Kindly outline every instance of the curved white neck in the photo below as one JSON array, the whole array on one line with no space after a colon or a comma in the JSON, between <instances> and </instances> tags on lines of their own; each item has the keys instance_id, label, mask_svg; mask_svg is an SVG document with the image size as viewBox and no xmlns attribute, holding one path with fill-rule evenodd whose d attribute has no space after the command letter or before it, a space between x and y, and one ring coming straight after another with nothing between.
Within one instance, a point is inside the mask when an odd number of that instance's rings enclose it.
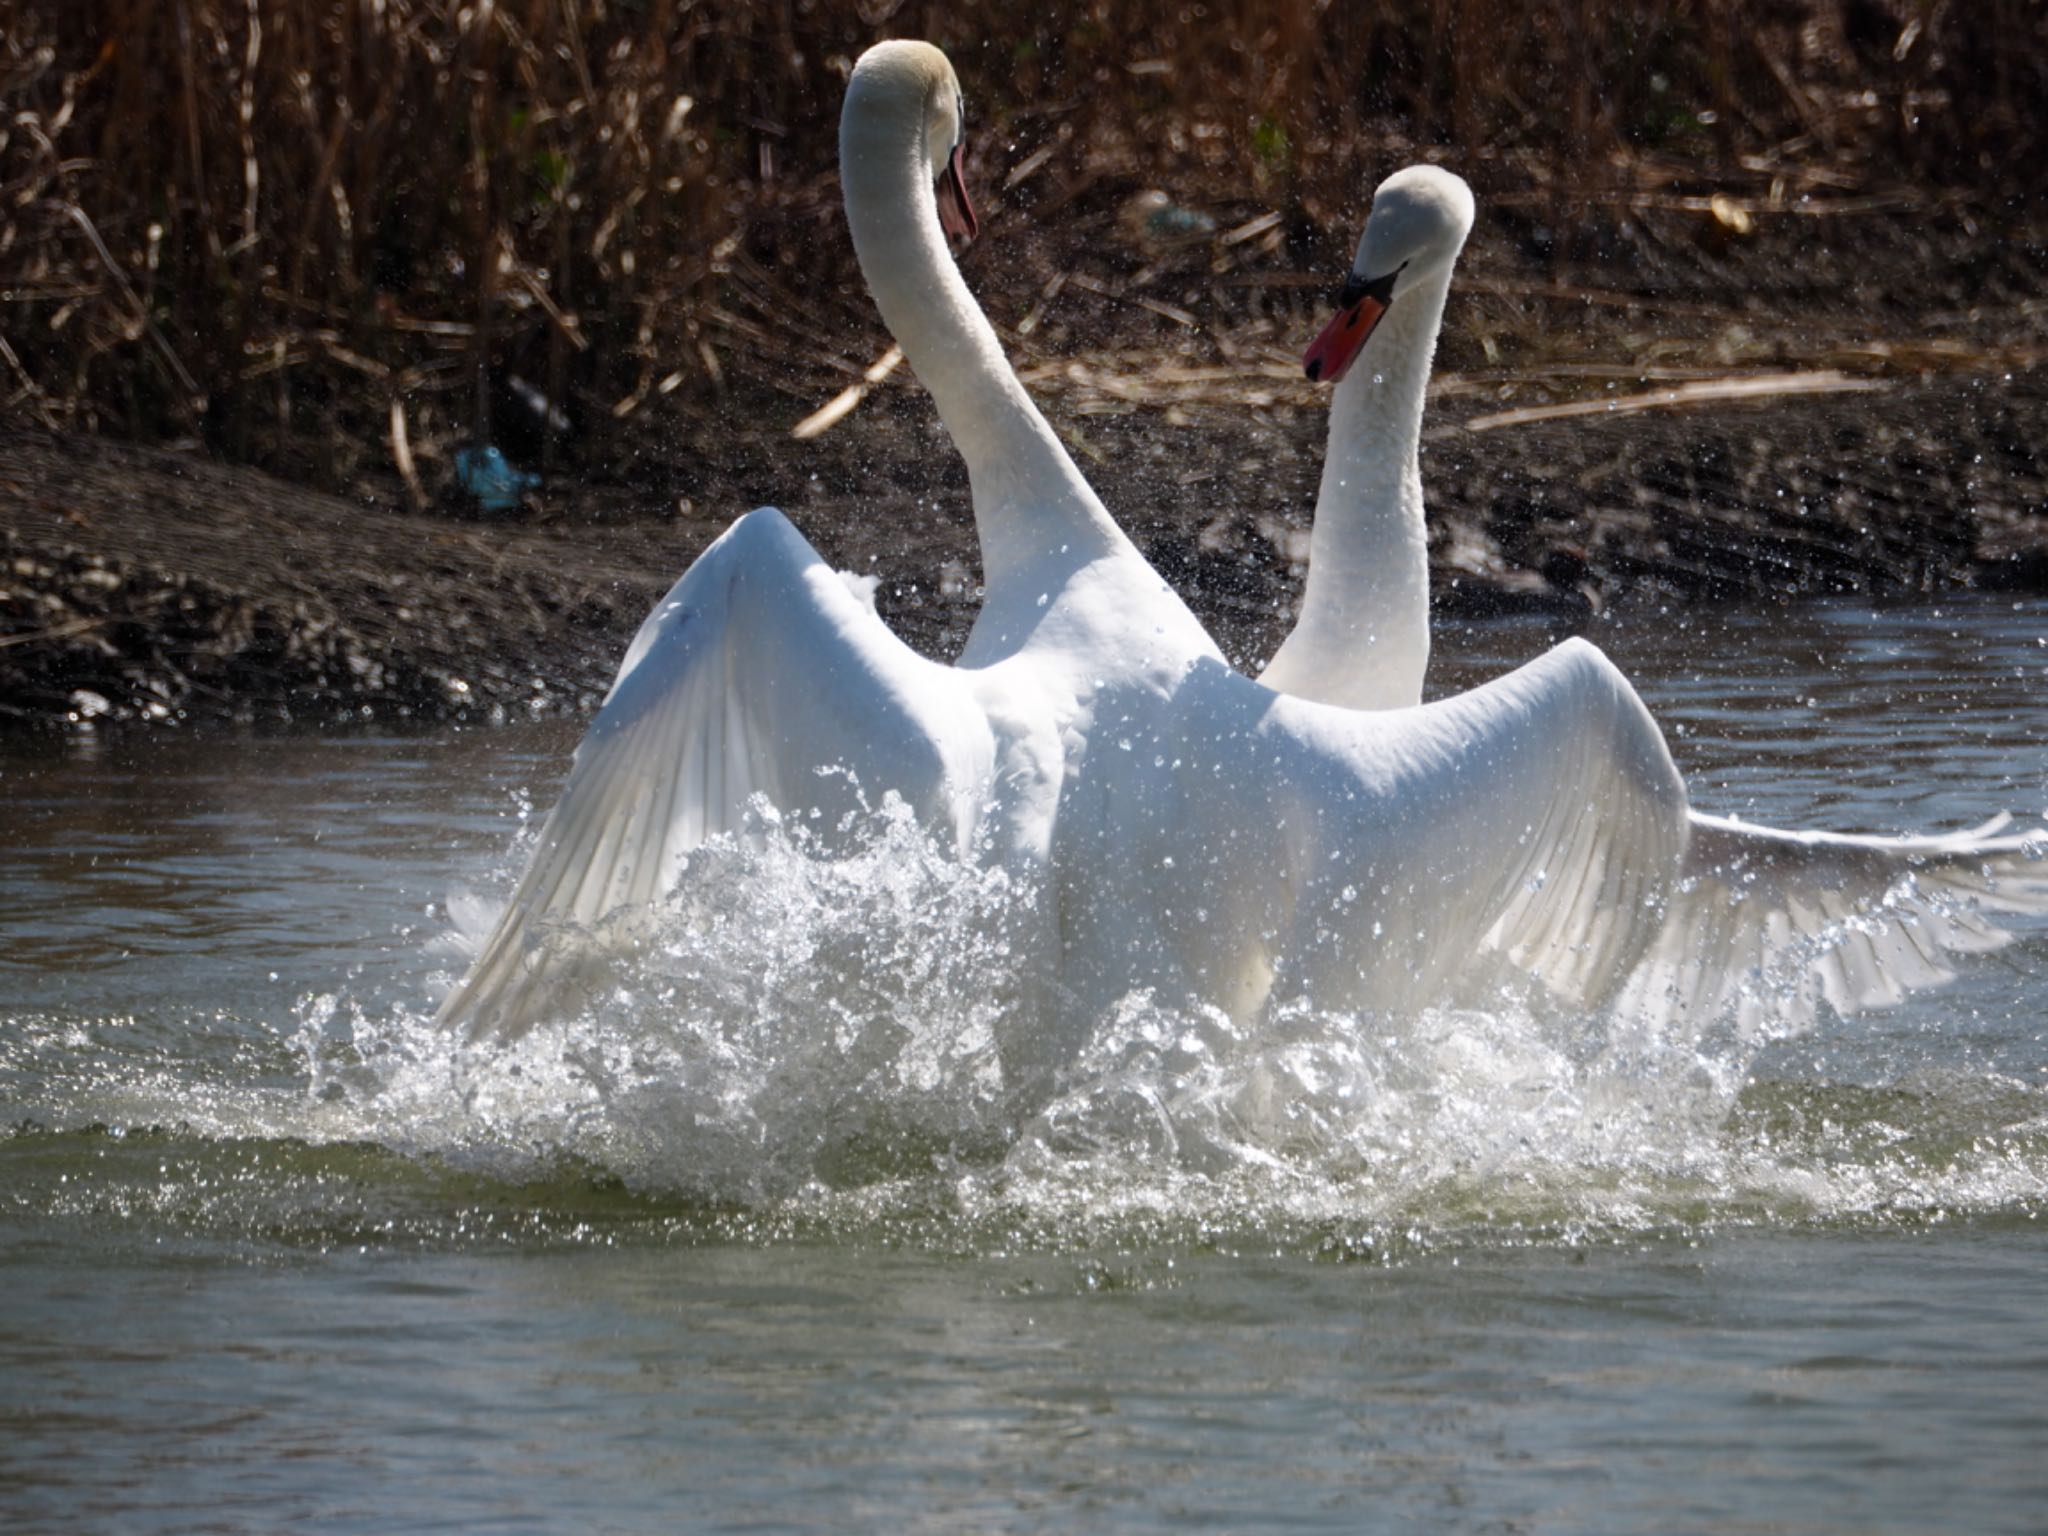
<instances>
[{"instance_id":1,"label":"curved white neck","mask_svg":"<svg viewBox=\"0 0 2048 1536\"><path fill-rule=\"evenodd\" d=\"M859 262L885 322L935 402L941 418L968 466L988 597L987 609L1006 613L1014 602L1035 600L1055 573L1130 547L1008 365L1000 343L948 252L933 196L922 102L875 87L857 75L848 96L841 132L841 180L847 215Z\"/></svg>"},{"instance_id":2,"label":"curved white neck","mask_svg":"<svg viewBox=\"0 0 2048 1536\"><path fill-rule=\"evenodd\" d=\"M1419 452L1424 397L1449 285L1449 272L1401 292L1332 398L1326 456L1311 533L1310 562L1299 619L1260 680L1283 693L1350 708L1391 709L1419 704L1429 651L1429 571Z\"/></svg>"}]
</instances>

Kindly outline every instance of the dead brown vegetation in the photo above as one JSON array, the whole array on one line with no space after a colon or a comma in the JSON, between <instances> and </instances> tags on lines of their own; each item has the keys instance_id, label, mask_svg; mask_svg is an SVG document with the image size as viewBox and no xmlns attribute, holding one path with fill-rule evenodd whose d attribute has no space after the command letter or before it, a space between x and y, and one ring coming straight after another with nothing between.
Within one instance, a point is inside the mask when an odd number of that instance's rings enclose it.
<instances>
[{"instance_id":1,"label":"dead brown vegetation","mask_svg":"<svg viewBox=\"0 0 2048 1536\"><path fill-rule=\"evenodd\" d=\"M1236 205L1229 270L1285 267L1287 243L1352 228L1362 175L1419 146L1449 146L1490 192L1538 209L1562 241L1607 199L1692 200L1731 221L1795 197L1967 199L1996 220L2048 186L2048 8L2029 0L1359 0L1047 1L1025 6L648 0L0 0L0 417L204 444L226 457L347 484L368 460L408 470L459 440L517 435L525 463L619 463L651 406L774 381L800 334L834 336L866 322L830 185L841 83L859 49L883 35L927 35L950 50L968 87L980 184L1050 223L1157 182ZM573 433L509 404L513 379L570 410ZM811 366L857 375L871 358L824 349Z\"/></svg>"}]
</instances>

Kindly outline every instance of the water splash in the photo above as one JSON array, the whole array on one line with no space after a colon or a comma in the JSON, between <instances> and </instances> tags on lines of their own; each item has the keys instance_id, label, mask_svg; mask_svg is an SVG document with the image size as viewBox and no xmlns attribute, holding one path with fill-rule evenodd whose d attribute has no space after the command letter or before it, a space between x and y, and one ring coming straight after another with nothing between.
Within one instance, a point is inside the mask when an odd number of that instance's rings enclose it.
<instances>
[{"instance_id":1,"label":"water splash","mask_svg":"<svg viewBox=\"0 0 2048 1536\"><path fill-rule=\"evenodd\" d=\"M327 1239L414 1221L422 1203L440 1240L471 1241L484 1186L494 1234L529 1232L544 1207L569 1231L718 1210L838 1228L916 1221L950 1234L1037 1232L1055 1243L1166 1225L1195 1232L1274 1230L1384 1253L1392 1241L1501 1241L1753 1221L1930 1220L1947 1211L2008 1215L2048 1205L2048 1096L2038 1082L1932 1070L1937 1040L1893 1060L1876 1088L1774 1066L1774 1031L1719 1025L1682 1038L1505 994L1496 1006L1395 1016L1333 1012L1296 998L1249 1022L1153 990L1130 993L1093 1018L1071 1017L1072 1000L1042 985L1054 894L949 855L893 800L836 834L827 860L808 828L770 819L695 852L678 890L606 989L576 1016L505 1047L469 1046L434 1025L428 1001L310 994L280 1019L19 1021L0 1047L0 1085L14 1118L44 1127L159 1128L215 1166L215 1194L164 1175L144 1208L215 1211L218 1221Z\"/></svg>"},{"instance_id":2,"label":"water splash","mask_svg":"<svg viewBox=\"0 0 2048 1536\"><path fill-rule=\"evenodd\" d=\"M466 1113L514 1145L546 1140L658 1184L718 1198L767 1199L818 1181L845 1183L930 1155L989 1157L1002 1147L1023 1085L1036 1075L1023 1022L1042 1014L1032 960L1045 940L1042 894L1003 869L961 862L924 833L902 801L890 797L858 823L834 828L835 857L820 858L812 828L764 816L745 835L716 839L693 852L677 889L601 995L570 1023L538 1029L512 1046L440 1047L435 1065L460 1085Z\"/></svg>"}]
</instances>

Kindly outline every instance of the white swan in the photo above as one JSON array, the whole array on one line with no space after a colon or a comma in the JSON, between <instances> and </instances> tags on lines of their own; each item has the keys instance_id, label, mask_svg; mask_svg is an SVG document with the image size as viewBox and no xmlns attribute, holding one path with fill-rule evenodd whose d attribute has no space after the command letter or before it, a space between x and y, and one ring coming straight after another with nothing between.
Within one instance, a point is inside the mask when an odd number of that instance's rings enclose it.
<instances>
[{"instance_id":1,"label":"white swan","mask_svg":"<svg viewBox=\"0 0 2048 1536\"><path fill-rule=\"evenodd\" d=\"M1110 519L1023 390L946 249L947 227L973 228L958 159L964 118L956 77L941 52L922 43L888 42L864 54L851 77L841 121L842 181L855 248L879 306L968 463L988 594L958 667L941 666L911 653L772 507L743 516L694 563L639 629L506 910L440 1016L477 1034L515 1035L605 980L699 842L737 827L754 795L784 810L822 810L828 828L840 814L891 791L957 846L1044 867L1064 776L1087 742L1089 700L1112 680L1161 695L1194 658L1218 659L1206 635Z\"/></svg>"},{"instance_id":2,"label":"white swan","mask_svg":"<svg viewBox=\"0 0 2048 1536\"><path fill-rule=\"evenodd\" d=\"M1455 263L1474 221L1474 198L1463 179L1430 165L1399 170L1380 185L1336 314L1304 358L1309 377L1334 385L1325 458L1311 533L1310 574L1297 621L1260 680L1295 696L1358 708L1389 709L1420 703L1429 650L1429 570L1419 449L1425 391ZM1371 366L1351 367L1371 339Z\"/></svg>"},{"instance_id":3,"label":"white swan","mask_svg":"<svg viewBox=\"0 0 2048 1536\"><path fill-rule=\"evenodd\" d=\"M1396 709L1419 705L1429 648L1427 540L1418 451L1424 398L1453 268L1474 222L1474 199L1464 180L1426 164L1395 172L1379 186L1335 315L1304 355L1308 376L1334 385L1326 458L1312 530L1310 566L1299 618L1260 680L1295 697L1357 708ZM1966 834L1895 838L1778 831L1690 811L1669 915L1629 987L1633 1005L1657 1012L1714 1010L1741 978L1777 968L1786 990L1768 1005L1798 1015L1820 995L1840 1011L1896 1001L1909 988L1946 981L1953 974L1943 954L1995 947L2005 939L1981 913L2048 910L2048 877L2039 836L1999 835L2005 820ZM1743 1000L1752 1015L1766 1005L1761 991Z\"/></svg>"}]
</instances>

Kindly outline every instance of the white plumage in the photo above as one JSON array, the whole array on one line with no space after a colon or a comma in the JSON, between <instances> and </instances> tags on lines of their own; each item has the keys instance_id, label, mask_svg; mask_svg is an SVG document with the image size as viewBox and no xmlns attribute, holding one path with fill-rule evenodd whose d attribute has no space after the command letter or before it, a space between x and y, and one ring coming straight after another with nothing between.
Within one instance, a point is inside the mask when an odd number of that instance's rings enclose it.
<instances>
[{"instance_id":1,"label":"white plumage","mask_svg":"<svg viewBox=\"0 0 2048 1536\"><path fill-rule=\"evenodd\" d=\"M826 855L841 814L898 794L957 856L1013 866L1046 896L1058 1014L1082 1024L1135 987L1217 1004L1240 1018L1303 995L1326 1007L1396 1009L1470 997L1517 973L1574 1006L1628 1001L1660 1015L1719 1005L1796 937L1825 927L1843 871L1860 871L1851 901L1865 911L1908 869L1923 870L1910 974L1892 948L1848 949L1814 972L1829 1000L1853 1004L1938 972L1940 951L1982 945L1992 930L1950 898L2035 910L2048 890L2013 838L1889 843L1758 833L1693 815L1660 733L1628 682L1593 646L1574 640L1489 685L1437 704L1375 712L1285 694L1231 671L1191 613L1114 525L1016 379L948 254L930 188L958 145L958 87L942 55L922 44L887 43L864 55L851 79L842 127L842 179L857 250L877 300L968 464L987 574L988 599L957 667L913 655L774 509L750 512L699 558L639 630L506 912L442 1014L474 1035L504 1038L574 1009L654 926L692 848L743 827L751 804L816 821Z\"/></svg>"},{"instance_id":2,"label":"white plumage","mask_svg":"<svg viewBox=\"0 0 2048 1536\"><path fill-rule=\"evenodd\" d=\"M1625 1006L1642 1017L1711 1017L1731 1005L1752 1025L1766 1011L1786 1023L1809 1015L1821 999L1842 1013L1898 1001L1908 990L1952 979L1948 956L1996 948L2006 937L1988 915L2048 911L2048 863L2042 834L2008 834L2006 818L1972 831L1932 836L1885 837L1781 831L1689 812L1665 900L1669 910L1625 988ZM1349 302L1309 350L1318 377L1337 380L1301 617L1261 680L1298 698L1393 709L1420 702L1428 647L1426 530L1418 451L1424 395L1453 267L1473 224L1474 202L1463 180L1435 166L1414 166L1392 174L1379 188L1346 285Z\"/></svg>"}]
</instances>

